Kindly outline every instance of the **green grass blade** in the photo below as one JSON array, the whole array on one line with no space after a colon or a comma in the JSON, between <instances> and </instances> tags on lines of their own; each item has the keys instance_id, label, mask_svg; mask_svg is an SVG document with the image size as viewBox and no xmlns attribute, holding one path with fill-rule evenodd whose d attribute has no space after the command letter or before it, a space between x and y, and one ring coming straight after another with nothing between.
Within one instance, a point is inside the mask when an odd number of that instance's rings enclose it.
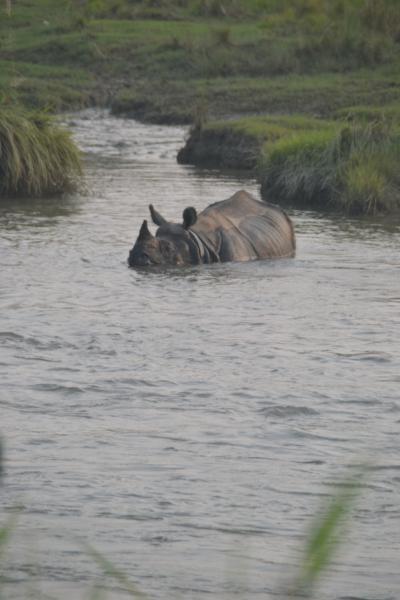
<instances>
[{"instance_id":1,"label":"green grass blade","mask_svg":"<svg viewBox=\"0 0 400 600\"><path fill-rule=\"evenodd\" d=\"M88 597L88 600L105 600L106 596L104 589L97 584L94 584L92 588Z\"/></svg>"},{"instance_id":2,"label":"green grass blade","mask_svg":"<svg viewBox=\"0 0 400 600\"><path fill-rule=\"evenodd\" d=\"M4 449L2 440L0 438L0 482L1 484L1 480L4 473Z\"/></svg>"},{"instance_id":3,"label":"green grass blade","mask_svg":"<svg viewBox=\"0 0 400 600\"><path fill-rule=\"evenodd\" d=\"M14 530L16 526L20 510L21 509L16 509L18 510L13 511L6 521L5 524L0 527L0 559L3 557L6 547Z\"/></svg>"},{"instance_id":4,"label":"green grass blade","mask_svg":"<svg viewBox=\"0 0 400 600\"><path fill-rule=\"evenodd\" d=\"M125 573L118 568L107 558L97 550L88 544L84 545L86 551L98 565L106 575L117 581L130 596L142 599L147 599L148 597L145 593L141 592L130 580Z\"/></svg>"},{"instance_id":5,"label":"green grass blade","mask_svg":"<svg viewBox=\"0 0 400 600\"><path fill-rule=\"evenodd\" d=\"M337 547L344 539L346 532L346 522L354 505L354 501L360 492L364 469L346 480L330 501L328 505L315 521L311 529L311 533L305 547L304 556L299 576L290 594L292 596L309 596L318 579L326 568L332 561Z\"/></svg>"}]
</instances>

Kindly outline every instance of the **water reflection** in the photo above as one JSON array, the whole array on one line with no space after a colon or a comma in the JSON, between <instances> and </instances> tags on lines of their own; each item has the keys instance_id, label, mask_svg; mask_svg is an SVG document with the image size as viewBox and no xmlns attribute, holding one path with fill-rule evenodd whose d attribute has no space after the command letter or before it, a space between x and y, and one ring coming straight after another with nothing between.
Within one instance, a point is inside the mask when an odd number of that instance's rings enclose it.
<instances>
[{"instance_id":1,"label":"water reflection","mask_svg":"<svg viewBox=\"0 0 400 600\"><path fill-rule=\"evenodd\" d=\"M311 218L314 222L315 227L319 227L321 222L325 224L328 230L332 232L341 232L349 236L362 236L366 239L370 234L379 235L387 233L389 235L398 234L400 230L400 213L391 215L369 216L358 216L358 217L343 215L333 212L323 212L312 210L308 211L306 210L288 209L289 213L300 226L305 216L307 221Z\"/></svg>"},{"instance_id":2,"label":"water reflection","mask_svg":"<svg viewBox=\"0 0 400 600\"><path fill-rule=\"evenodd\" d=\"M0 228L9 229L13 229L25 225L30 225L34 227L46 227L56 225L60 217L68 217L80 211L84 197L81 192L80 194L41 198L26 198L2 199L0 203Z\"/></svg>"}]
</instances>

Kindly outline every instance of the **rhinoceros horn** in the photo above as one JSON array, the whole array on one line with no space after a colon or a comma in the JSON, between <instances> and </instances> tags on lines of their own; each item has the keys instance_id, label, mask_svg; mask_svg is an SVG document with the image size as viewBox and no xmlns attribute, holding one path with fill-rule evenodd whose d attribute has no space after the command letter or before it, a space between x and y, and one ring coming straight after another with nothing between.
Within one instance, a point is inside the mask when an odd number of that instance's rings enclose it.
<instances>
[{"instance_id":1,"label":"rhinoceros horn","mask_svg":"<svg viewBox=\"0 0 400 600\"><path fill-rule=\"evenodd\" d=\"M153 237L151 233L148 228L147 221L148 220L144 220L141 227L138 238L138 241L144 241Z\"/></svg>"},{"instance_id":2,"label":"rhinoceros horn","mask_svg":"<svg viewBox=\"0 0 400 600\"><path fill-rule=\"evenodd\" d=\"M167 223L166 219L159 213L155 210L152 204L151 205L150 203L149 208L153 222L157 225L160 226Z\"/></svg>"}]
</instances>

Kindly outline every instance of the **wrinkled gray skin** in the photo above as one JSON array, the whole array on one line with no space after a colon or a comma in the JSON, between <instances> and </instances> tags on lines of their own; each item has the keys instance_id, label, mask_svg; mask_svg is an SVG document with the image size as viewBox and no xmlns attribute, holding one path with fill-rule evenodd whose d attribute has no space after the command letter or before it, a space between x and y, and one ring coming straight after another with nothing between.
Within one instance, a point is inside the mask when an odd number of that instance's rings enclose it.
<instances>
[{"instance_id":1,"label":"wrinkled gray skin","mask_svg":"<svg viewBox=\"0 0 400 600\"><path fill-rule=\"evenodd\" d=\"M258 201L245 191L240 191L225 201L214 203L198 215L194 208L189 207L184 210L182 224L168 222L150 205L150 212L154 223L159 227L155 236L150 233L146 219L143 223L137 240L129 255L128 262L129 266L173 265L191 265L195 264L234 261L245 261L270 258L291 257L295 255L295 238L292 222L283 210L276 206Z\"/></svg>"}]
</instances>

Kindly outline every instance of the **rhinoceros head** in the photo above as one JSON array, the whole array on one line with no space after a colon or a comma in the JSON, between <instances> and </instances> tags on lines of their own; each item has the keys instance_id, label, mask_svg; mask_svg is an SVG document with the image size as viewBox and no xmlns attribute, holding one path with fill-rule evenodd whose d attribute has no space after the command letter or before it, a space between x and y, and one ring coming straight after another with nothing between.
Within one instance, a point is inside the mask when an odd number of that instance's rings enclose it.
<instances>
[{"instance_id":1,"label":"rhinoceros head","mask_svg":"<svg viewBox=\"0 0 400 600\"><path fill-rule=\"evenodd\" d=\"M189 264L193 263L191 247L192 243L188 229L197 221L197 214L195 209L191 207L186 208L183 212L183 223L181 224L167 222L154 208L151 204L149 207L153 222L159 226L155 236L149 231L147 220L144 220L137 239L129 254L128 261L129 266L174 265L180 265Z\"/></svg>"}]
</instances>

